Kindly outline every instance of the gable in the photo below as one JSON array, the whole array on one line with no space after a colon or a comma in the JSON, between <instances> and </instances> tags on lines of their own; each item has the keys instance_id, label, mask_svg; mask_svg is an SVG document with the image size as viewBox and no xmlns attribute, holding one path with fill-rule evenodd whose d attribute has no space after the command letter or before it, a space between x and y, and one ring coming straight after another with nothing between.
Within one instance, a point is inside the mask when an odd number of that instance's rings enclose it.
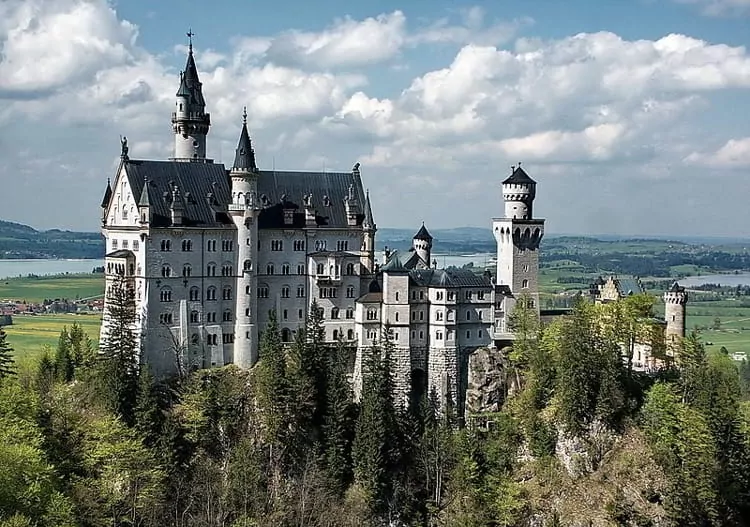
<instances>
[{"instance_id":1,"label":"gable","mask_svg":"<svg viewBox=\"0 0 750 527\"><path fill-rule=\"evenodd\" d=\"M131 186L123 165L119 167L112 188L112 194L109 200L105 213L106 225L111 227L134 226L139 225L139 217L137 207L137 198Z\"/></svg>"}]
</instances>

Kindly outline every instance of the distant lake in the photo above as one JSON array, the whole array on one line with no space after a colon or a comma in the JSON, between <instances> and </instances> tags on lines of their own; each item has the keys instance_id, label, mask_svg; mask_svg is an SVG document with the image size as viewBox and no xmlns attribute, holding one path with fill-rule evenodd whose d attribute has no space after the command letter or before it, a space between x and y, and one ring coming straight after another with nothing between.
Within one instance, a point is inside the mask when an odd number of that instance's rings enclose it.
<instances>
[{"instance_id":1,"label":"distant lake","mask_svg":"<svg viewBox=\"0 0 750 527\"><path fill-rule=\"evenodd\" d=\"M103 259L85 259L75 260L53 259L32 259L26 260L0 259L0 279L10 278L14 277L31 275L45 275L91 273L94 267L101 267L105 264Z\"/></svg>"},{"instance_id":2,"label":"distant lake","mask_svg":"<svg viewBox=\"0 0 750 527\"><path fill-rule=\"evenodd\" d=\"M740 285L750 285L750 273L744 272L734 274L721 274L694 276L679 279L679 285L689 288L692 288L706 284L718 284L723 286L734 287Z\"/></svg>"}]
</instances>

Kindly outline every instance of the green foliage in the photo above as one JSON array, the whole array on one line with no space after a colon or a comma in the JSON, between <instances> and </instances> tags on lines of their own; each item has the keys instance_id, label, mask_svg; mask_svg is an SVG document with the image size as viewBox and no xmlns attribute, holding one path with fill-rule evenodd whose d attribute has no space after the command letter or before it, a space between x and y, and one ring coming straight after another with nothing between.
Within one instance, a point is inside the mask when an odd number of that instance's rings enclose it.
<instances>
[{"instance_id":1,"label":"green foliage","mask_svg":"<svg viewBox=\"0 0 750 527\"><path fill-rule=\"evenodd\" d=\"M0 325L0 380L7 376L15 374L13 354L13 349L7 341L7 335Z\"/></svg>"}]
</instances>

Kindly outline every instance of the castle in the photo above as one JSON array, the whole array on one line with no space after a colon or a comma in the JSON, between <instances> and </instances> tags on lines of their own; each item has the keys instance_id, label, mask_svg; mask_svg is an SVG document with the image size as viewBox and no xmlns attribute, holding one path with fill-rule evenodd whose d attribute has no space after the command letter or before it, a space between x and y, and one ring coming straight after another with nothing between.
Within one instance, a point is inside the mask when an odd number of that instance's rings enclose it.
<instances>
[{"instance_id":1,"label":"castle","mask_svg":"<svg viewBox=\"0 0 750 527\"><path fill-rule=\"evenodd\" d=\"M538 283L539 249L545 222L532 216L536 184L519 164L502 184L505 214L493 220L493 233L497 243L497 272L478 275L467 269L439 269L431 256L433 239L424 224L415 235L410 253L387 252L385 262L376 262L375 237L377 229L368 192L363 187L359 162L349 172L295 172L258 169L244 113L233 164L228 169L206 157L206 141L211 125L191 43L171 118L174 137L174 156L167 161L131 160L124 138L119 166L102 200L102 232L106 241L106 272L105 314L114 280L123 280L134 292L137 312L136 333L144 361L157 377L191 369L216 367L231 363L247 369L258 361L259 335L275 311L283 342L292 342L298 329L303 325L314 302L322 312L326 342L344 341L356 350L353 377L355 392L361 390L363 355L389 326L394 347L396 386L401 398L434 390L443 401L451 400L463 409L469 357L478 348L507 346L514 338L507 321L518 297L524 296L541 317ZM103 340L108 332L106 317L101 330Z\"/></svg>"}]
</instances>

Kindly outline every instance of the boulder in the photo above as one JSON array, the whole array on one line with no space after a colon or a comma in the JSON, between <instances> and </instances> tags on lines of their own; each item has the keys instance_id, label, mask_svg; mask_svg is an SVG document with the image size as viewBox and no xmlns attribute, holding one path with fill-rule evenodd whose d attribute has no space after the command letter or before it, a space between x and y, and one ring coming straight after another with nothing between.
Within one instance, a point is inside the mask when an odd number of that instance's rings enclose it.
<instances>
[{"instance_id":1,"label":"boulder","mask_svg":"<svg viewBox=\"0 0 750 527\"><path fill-rule=\"evenodd\" d=\"M468 365L468 379L466 397L466 406L467 414L476 414L500 411L503 402L505 391L505 382L502 355L500 351L487 348L480 348L469 356Z\"/></svg>"}]
</instances>

